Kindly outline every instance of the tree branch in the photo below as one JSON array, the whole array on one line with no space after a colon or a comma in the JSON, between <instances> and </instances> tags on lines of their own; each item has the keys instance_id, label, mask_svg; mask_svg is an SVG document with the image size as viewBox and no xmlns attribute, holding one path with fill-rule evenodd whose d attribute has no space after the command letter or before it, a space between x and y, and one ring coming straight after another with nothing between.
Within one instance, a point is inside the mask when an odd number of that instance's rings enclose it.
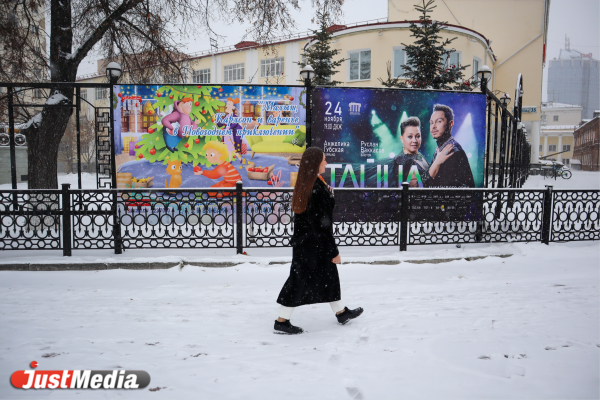
<instances>
[{"instance_id":1,"label":"tree branch","mask_svg":"<svg viewBox=\"0 0 600 400\"><path fill-rule=\"evenodd\" d=\"M126 0L108 16L104 20L91 35L77 50L73 57L73 62L77 65L86 57L88 52L92 49L94 45L100 41L104 35L114 24L113 20L117 20L128 11L132 9L144 0Z\"/></svg>"}]
</instances>

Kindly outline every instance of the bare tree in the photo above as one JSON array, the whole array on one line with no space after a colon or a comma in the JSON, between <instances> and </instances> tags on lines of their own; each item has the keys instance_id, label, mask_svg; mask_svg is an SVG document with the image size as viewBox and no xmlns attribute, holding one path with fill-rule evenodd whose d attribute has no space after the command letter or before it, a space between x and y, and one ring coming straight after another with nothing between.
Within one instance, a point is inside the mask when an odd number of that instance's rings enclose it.
<instances>
[{"instance_id":1,"label":"bare tree","mask_svg":"<svg viewBox=\"0 0 600 400\"><path fill-rule=\"evenodd\" d=\"M282 73L278 73L274 71L271 67L268 67L266 72L265 79L265 83L268 85L279 85L285 83L285 75Z\"/></svg>"},{"instance_id":2,"label":"bare tree","mask_svg":"<svg viewBox=\"0 0 600 400\"><path fill-rule=\"evenodd\" d=\"M77 129L75 119L72 117L68 124L59 146L58 156L57 161L65 164L65 172L70 173L76 172L77 156ZM84 167L84 171L91 171L95 160L95 132L94 121L89 120L87 114L80 116L80 156L81 162Z\"/></svg>"},{"instance_id":3,"label":"bare tree","mask_svg":"<svg viewBox=\"0 0 600 400\"><path fill-rule=\"evenodd\" d=\"M0 80L9 82L32 81L33 69L49 70L49 81L54 83L75 81L79 64L93 50L105 59L119 61L125 70L137 72L131 76L134 83L144 82L158 65L164 74L179 74L183 81L185 74L183 44L190 35L203 33L218 39L210 24L225 17L230 22L249 22L251 27L245 35L260 43L266 43L271 35L277 31L288 31L296 27L292 12L300 8L298 0L151 0L0 0ZM73 88L57 86L51 89L44 108L37 115L19 115L27 136L29 165L29 188L57 188L56 162L60 143L72 113ZM311 5L319 9L326 8L339 15L343 0L311 0ZM50 52L37 51L34 29L42 29L49 43ZM37 24L35 11L41 7L50 18L50 26L33 28ZM45 39L38 47L45 46Z\"/></svg>"}]
</instances>

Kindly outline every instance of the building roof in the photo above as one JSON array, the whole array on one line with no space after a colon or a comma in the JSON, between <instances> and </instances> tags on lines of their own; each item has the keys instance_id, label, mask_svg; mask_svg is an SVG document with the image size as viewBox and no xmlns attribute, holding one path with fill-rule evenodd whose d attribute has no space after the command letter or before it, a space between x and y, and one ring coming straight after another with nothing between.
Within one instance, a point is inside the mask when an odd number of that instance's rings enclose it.
<instances>
[{"instance_id":1,"label":"building roof","mask_svg":"<svg viewBox=\"0 0 600 400\"><path fill-rule=\"evenodd\" d=\"M583 108L582 106L563 103L551 102L543 102L542 104L542 108Z\"/></svg>"},{"instance_id":2,"label":"building roof","mask_svg":"<svg viewBox=\"0 0 600 400\"><path fill-rule=\"evenodd\" d=\"M565 130L574 131L577 125L543 125L541 129L544 130Z\"/></svg>"},{"instance_id":3,"label":"building roof","mask_svg":"<svg viewBox=\"0 0 600 400\"><path fill-rule=\"evenodd\" d=\"M568 60L586 58L592 59L592 53L583 53L579 51L570 49L561 49L559 55L558 59L564 60Z\"/></svg>"}]
</instances>

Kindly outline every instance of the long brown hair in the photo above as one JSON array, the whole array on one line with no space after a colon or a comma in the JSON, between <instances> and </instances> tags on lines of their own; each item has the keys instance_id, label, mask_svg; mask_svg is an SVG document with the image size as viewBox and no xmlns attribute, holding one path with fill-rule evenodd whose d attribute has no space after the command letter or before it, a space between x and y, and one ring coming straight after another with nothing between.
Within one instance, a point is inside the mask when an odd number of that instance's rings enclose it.
<instances>
[{"instance_id":1,"label":"long brown hair","mask_svg":"<svg viewBox=\"0 0 600 400\"><path fill-rule=\"evenodd\" d=\"M302 156L296 182L293 193L292 202L292 211L295 213L301 213L305 211L315 182L319 173L319 167L323 160L324 153L320 148L314 147L310 147L305 150Z\"/></svg>"}]
</instances>

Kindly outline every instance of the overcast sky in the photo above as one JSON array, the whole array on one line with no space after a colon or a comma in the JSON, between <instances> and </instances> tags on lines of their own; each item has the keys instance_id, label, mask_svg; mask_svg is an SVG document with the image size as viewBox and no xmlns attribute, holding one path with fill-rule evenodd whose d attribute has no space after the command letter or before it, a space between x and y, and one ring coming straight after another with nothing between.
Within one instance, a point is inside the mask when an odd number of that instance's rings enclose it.
<instances>
[{"instance_id":1,"label":"overcast sky","mask_svg":"<svg viewBox=\"0 0 600 400\"><path fill-rule=\"evenodd\" d=\"M587 53L592 53L594 58L600 58L600 0L551 0L550 15L547 49L547 60L558 57L560 49L564 48L565 34L569 36L572 49ZM375 19L387 19L387 0L346 0L343 7L344 15L339 23L352 23ZM220 48L236 44L240 41L246 28L246 26L219 24L214 26L218 33L226 37L219 44ZM306 0L300 2L302 9L297 18L297 26L295 31L302 32L317 27L310 22L314 15L314 11L310 6L310 2ZM190 40L188 48L184 52L190 53L210 49L209 38L204 36ZM96 63L94 57L88 57L79 68L79 75L96 72ZM546 100L547 67L544 73L543 100ZM414 0L405 0L411 4L418 2ZM509 23L506 28L510 29Z\"/></svg>"}]
</instances>

